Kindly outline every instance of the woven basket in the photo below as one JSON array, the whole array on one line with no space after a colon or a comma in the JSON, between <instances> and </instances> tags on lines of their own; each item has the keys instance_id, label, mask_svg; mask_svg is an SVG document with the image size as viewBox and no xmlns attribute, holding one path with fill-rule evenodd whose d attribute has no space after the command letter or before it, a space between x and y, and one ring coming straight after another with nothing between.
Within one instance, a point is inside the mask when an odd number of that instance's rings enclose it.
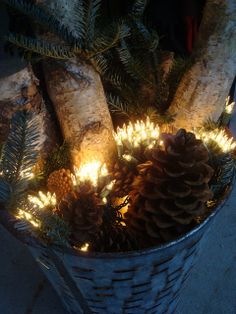
<instances>
[{"instance_id":1,"label":"woven basket","mask_svg":"<svg viewBox=\"0 0 236 314\"><path fill-rule=\"evenodd\" d=\"M0 212L0 220L3 225L20 240L25 243L35 259L39 264L44 273L55 289L63 302L68 313L85 314L95 313L104 314L167 314L176 313L176 309L180 290L187 278L195 262L202 243L201 239L212 224L215 217L224 204L222 203L205 221L183 237L163 246L144 250L124 253L85 253L72 250L46 246L30 236L18 232L14 227L16 220L5 211Z\"/></svg>"}]
</instances>

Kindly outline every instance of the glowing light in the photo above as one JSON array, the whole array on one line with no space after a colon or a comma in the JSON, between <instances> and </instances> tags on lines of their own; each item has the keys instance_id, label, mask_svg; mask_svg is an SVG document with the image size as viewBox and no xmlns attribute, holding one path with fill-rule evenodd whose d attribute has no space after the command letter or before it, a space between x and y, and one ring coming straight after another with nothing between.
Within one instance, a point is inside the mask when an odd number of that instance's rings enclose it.
<instances>
[{"instance_id":1,"label":"glowing light","mask_svg":"<svg viewBox=\"0 0 236 314\"><path fill-rule=\"evenodd\" d=\"M106 197L103 197L102 200L104 204L107 204L108 201Z\"/></svg>"},{"instance_id":2,"label":"glowing light","mask_svg":"<svg viewBox=\"0 0 236 314\"><path fill-rule=\"evenodd\" d=\"M153 147L156 143L158 140L160 134L160 130L159 126L150 121L151 120L147 117L146 121L138 121L134 124L133 125L130 121L128 125L124 124L122 128L117 127L117 131L114 135L115 140L119 148L120 145L121 146L125 145L130 148L136 148L142 145L146 147Z\"/></svg>"},{"instance_id":3,"label":"glowing light","mask_svg":"<svg viewBox=\"0 0 236 314\"><path fill-rule=\"evenodd\" d=\"M231 114L233 111L235 104L235 102L232 102L225 107L225 111L227 114Z\"/></svg>"},{"instance_id":4,"label":"glowing light","mask_svg":"<svg viewBox=\"0 0 236 314\"><path fill-rule=\"evenodd\" d=\"M132 160L132 156L127 154L123 154L122 156L125 160L130 161Z\"/></svg>"},{"instance_id":5,"label":"glowing light","mask_svg":"<svg viewBox=\"0 0 236 314\"><path fill-rule=\"evenodd\" d=\"M34 207L42 209L48 207L53 207L55 206L57 202L56 203L56 198L55 194L50 194L52 193L48 192L45 194L41 191L39 191L38 196L36 196L28 195L28 199L30 203L32 203Z\"/></svg>"},{"instance_id":6,"label":"glowing light","mask_svg":"<svg viewBox=\"0 0 236 314\"><path fill-rule=\"evenodd\" d=\"M29 170L24 170L26 171L21 171L20 173L20 177L23 178L33 179L35 176L35 174Z\"/></svg>"},{"instance_id":7,"label":"glowing light","mask_svg":"<svg viewBox=\"0 0 236 314\"><path fill-rule=\"evenodd\" d=\"M17 215L16 213L16 218L21 219L27 220L30 223L36 228L39 228L40 227L40 223L35 219L33 217L31 214L24 211L20 209L19 208Z\"/></svg>"},{"instance_id":8,"label":"glowing light","mask_svg":"<svg viewBox=\"0 0 236 314\"><path fill-rule=\"evenodd\" d=\"M198 138L201 138L205 143L209 143L211 141L215 142L225 154L235 149L236 147L236 143L233 138L228 136L225 131L224 129L216 129L208 132L200 131L198 135L197 133Z\"/></svg>"},{"instance_id":9,"label":"glowing light","mask_svg":"<svg viewBox=\"0 0 236 314\"><path fill-rule=\"evenodd\" d=\"M85 252L88 251L89 247L89 245L90 244L86 243L78 250Z\"/></svg>"},{"instance_id":10,"label":"glowing light","mask_svg":"<svg viewBox=\"0 0 236 314\"><path fill-rule=\"evenodd\" d=\"M90 181L94 187L96 187L98 183L98 181L100 177L104 177L108 175L108 170L105 164L101 165L103 164L99 161L95 161L97 160L81 165L79 169L75 167L74 171L75 173L75 185L79 184L77 183L79 182L83 182Z\"/></svg>"}]
</instances>

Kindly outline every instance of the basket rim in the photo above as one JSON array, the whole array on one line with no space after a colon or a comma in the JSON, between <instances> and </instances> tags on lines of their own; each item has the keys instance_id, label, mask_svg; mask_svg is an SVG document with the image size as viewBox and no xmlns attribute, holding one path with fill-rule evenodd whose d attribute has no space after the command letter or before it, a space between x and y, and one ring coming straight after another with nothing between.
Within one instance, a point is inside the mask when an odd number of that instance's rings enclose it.
<instances>
[{"instance_id":1,"label":"basket rim","mask_svg":"<svg viewBox=\"0 0 236 314\"><path fill-rule=\"evenodd\" d=\"M206 227L211 220L217 215L224 206L228 199L233 189L236 177L234 173L233 178L223 199L220 200L218 205L203 221L188 232L169 242L160 245L138 250L129 251L121 252L92 252L88 251L84 252L77 250L72 247L61 246L55 245L49 245L45 243L28 232L24 234L14 228L14 223L18 220L8 212L4 210L0 210L0 223L12 234L19 240L25 244L37 247L45 247L59 253L72 255L74 256L91 259L111 259L129 258L161 252L174 246L180 244L186 240L191 238L205 227Z\"/></svg>"}]
</instances>

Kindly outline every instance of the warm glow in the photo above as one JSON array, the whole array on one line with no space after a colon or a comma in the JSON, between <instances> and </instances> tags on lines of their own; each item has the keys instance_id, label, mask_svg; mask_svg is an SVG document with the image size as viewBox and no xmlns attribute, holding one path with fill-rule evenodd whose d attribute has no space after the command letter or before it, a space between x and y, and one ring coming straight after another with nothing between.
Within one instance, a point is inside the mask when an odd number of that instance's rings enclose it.
<instances>
[{"instance_id":1,"label":"warm glow","mask_svg":"<svg viewBox=\"0 0 236 314\"><path fill-rule=\"evenodd\" d=\"M117 131L114 135L115 140L119 148L120 145L121 146L125 145L129 148L136 148L142 145L146 146L147 147L153 147L156 143L159 137L160 133L160 131L159 126L151 122L149 118L147 118L145 122L143 121L138 121L134 124L133 125L130 121L128 125L124 124L122 128L117 127Z\"/></svg>"},{"instance_id":2,"label":"warm glow","mask_svg":"<svg viewBox=\"0 0 236 314\"><path fill-rule=\"evenodd\" d=\"M227 114L231 114L233 111L235 104L235 102L231 102L230 104L227 104L226 108L225 106L225 111Z\"/></svg>"},{"instance_id":3,"label":"warm glow","mask_svg":"<svg viewBox=\"0 0 236 314\"><path fill-rule=\"evenodd\" d=\"M20 177L23 178L33 179L35 176L35 174L29 170L25 170L27 171L21 171L20 173Z\"/></svg>"},{"instance_id":4,"label":"warm glow","mask_svg":"<svg viewBox=\"0 0 236 314\"><path fill-rule=\"evenodd\" d=\"M131 161L132 160L132 156L127 154L123 154L122 157L123 158L128 161Z\"/></svg>"},{"instance_id":5,"label":"warm glow","mask_svg":"<svg viewBox=\"0 0 236 314\"><path fill-rule=\"evenodd\" d=\"M39 191L38 196L36 196L28 195L28 198L29 202L33 204L33 206L41 209L51 206L54 207L56 204L56 198L55 194L50 194L52 193L48 192L45 194L41 191Z\"/></svg>"},{"instance_id":6,"label":"warm glow","mask_svg":"<svg viewBox=\"0 0 236 314\"><path fill-rule=\"evenodd\" d=\"M226 130L220 129L214 129L216 130L208 131L209 132L204 131L199 133L198 136L200 138L206 143L208 143L211 141L215 142L225 154L235 149L236 147L236 143L233 138L228 136L225 131Z\"/></svg>"},{"instance_id":7,"label":"warm glow","mask_svg":"<svg viewBox=\"0 0 236 314\"><path fill-rule=\"evenodd\" d=\"M78 250L85 252L88 251L89 247L89 245L90 244L86 243Z\"/></svg>"},{"instance_id":8,"label":"warm glow","mask_svg":"<svg viewBox=\"0 0 236 314\"><path fill-rule=\"evenodd\" d=\"M19 209L17 214L16 217L16 218L21 219L27 220L30 223L36 228L39 228L40 227L40 223L36 220L35 220L31 214L24 211L20 209Z\"/></svg>"},{"instance_id":9,"label":"warm glow","mask_svg":"<svg viewBox=\"0 0 236 314\"><path fill-rule=\"evenodd\" d=\"M98 181L100 177L104 177L108 175L108 171L106 165L101 163L100 161L94 161L81 165L79 169L75 167L75 176L76 180L73 180L74 184L76 185L78 184L77 181L79 182L83 182L90 181L94 187L96 187L98 183Z\"/></svg>"}]
</instances>

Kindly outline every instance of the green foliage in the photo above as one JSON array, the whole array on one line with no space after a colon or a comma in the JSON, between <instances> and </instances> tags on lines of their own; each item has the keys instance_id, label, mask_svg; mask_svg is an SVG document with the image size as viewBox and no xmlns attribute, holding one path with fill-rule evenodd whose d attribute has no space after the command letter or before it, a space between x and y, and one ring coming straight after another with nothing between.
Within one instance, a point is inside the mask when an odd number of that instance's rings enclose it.
<instances>
[{"instance_id":1,"label":"green foliage","mask_svg":"<svg viewBox=\"0 0 236 314\"><path fill-rule=\"evenodd\" d=\"M48 244L61 245L65 246L69 246L69 241L70 229L67 223L62 219L55 213L53 211L54 208L50 206L43 208L43 210L36 204L32 205L29 201L25 199L21 206L21 207L26 215L30 215L31 219L38 225L36 226L27 219L23 217L17 220L14 226L19 232L27 232L34 236L39 238Z\"/></svg>"},{"instance_id":2,"label":"green foliage","mask_svg":"<svg viewBox=\"0 0 236 314\"><path fill-rule=\"evenodd\" d=\"M60 44L54 44L46 41L28 37L22 35L11 33L4 37L11 43L16 45L21 48L26 49L31 52L46 56L46 57L50 57L58 59L68 59L74 57L75 57L75 53L67 46Z\"/></svg>"},{"instance_id":3,"label":"green foliage","mask_svg":"<svg viewBox=\"0 0 236 314\"><path fill-rule=\"evenodd\" d=\"M9 184L12 196L7 198L11 200L9 205L13 206L24 194L31 178L31 171L36 162L43 138L41 135L41 116L27 112L17 112L12 119L10 132L7 140L2 150L1 163L1 170L3 175L3 179Z\"/></svg>"},{"instance_id":4,"label":"green foliage","mask_svg":"<svg viewBox=\"0 0 236 314\"><path fill-rule=\"evenodd\" d=\"M213 200L217 205L221 199L225 197L225 193L231 185L235 175L235 168L236 164L234 159L232 155L228 153L229 154L214 155L213 153L209 155L211 156L210 160L210 165L214 168L215 172L215 173L212 179L209 184L214 196L213 195Z\"/></svg>"},{"instance_id":5,"label":"green foliage","mask_svg":"<svg viewBox=\"0 0 236 314\"><path fill-rule=\"evenodd\" d=\"M71 43L72 45L75 41L75 39L67 25L64 25L61 20L59 20L54 16L45 10L40 6L33 3L27 0L3 0L3 2L12 7L16 9L22 13L28 16L39 23L44 27L50 29L50 31L57 35L57 36L65 41Z\"/></svg>"},{"instance_id":6,"label":"green foliage","mask_svg":"<svg viewBox=\"0 0 236 314\"><path fill-rule=\"evenodd\" d=\"M11 187L9 183L3 178L0 178L0 205L5 207L9 202L10 201L11 193Z\"/></svg>"},{"instance_id":7,"label":"green foliage","mask_svg":"<svg viewBox=\"0 0 236 314\"><path fill-rule=\"evenodd\" d=\"M46 161L42 175L46 180L50 174L51 173L54 171L64 168L66 169L70 169L71 168L70 159L70 153L69 144L65 142L60 146L56 146L55 148Z\"/></svg>"},{"instance_id":8,"label":"green foliage","mask_svg":"<svg viewBox=\"0 0 236 314\"><path fill-rule=\"evenodd\" d=\"M129 35L129 28L120 21L111 23L110 26L102 27L101 23L97 23L101 0L77 1L73 0L70 2L66 1L63 7L59 4L55 4L54 10L49 8L45 9L39 5L33 4L28 0L4 0L5 3L27 15L44 26L49 31L61 39L65 44L58 44L44 41L37 39L24 37L14 34L9 34L7 38L13 43L21 47L47 57L64 59L68 59L77 55L83 59L89 59L97 54L102 53L114 46L123 38ZM61 15L63 11L63 16Z\"/></svg>"},{"instance_id":9,"label":"green foliage","mask_svg":"<svg viewBox=\"0 0 236 314\"><path fill-rule=\"evenodd\" d=\"M137 18L141 18L143 16L148 0L136 0L133 5L132 8L131 12L131 16Z\"/></svg>"}]
</instances>

